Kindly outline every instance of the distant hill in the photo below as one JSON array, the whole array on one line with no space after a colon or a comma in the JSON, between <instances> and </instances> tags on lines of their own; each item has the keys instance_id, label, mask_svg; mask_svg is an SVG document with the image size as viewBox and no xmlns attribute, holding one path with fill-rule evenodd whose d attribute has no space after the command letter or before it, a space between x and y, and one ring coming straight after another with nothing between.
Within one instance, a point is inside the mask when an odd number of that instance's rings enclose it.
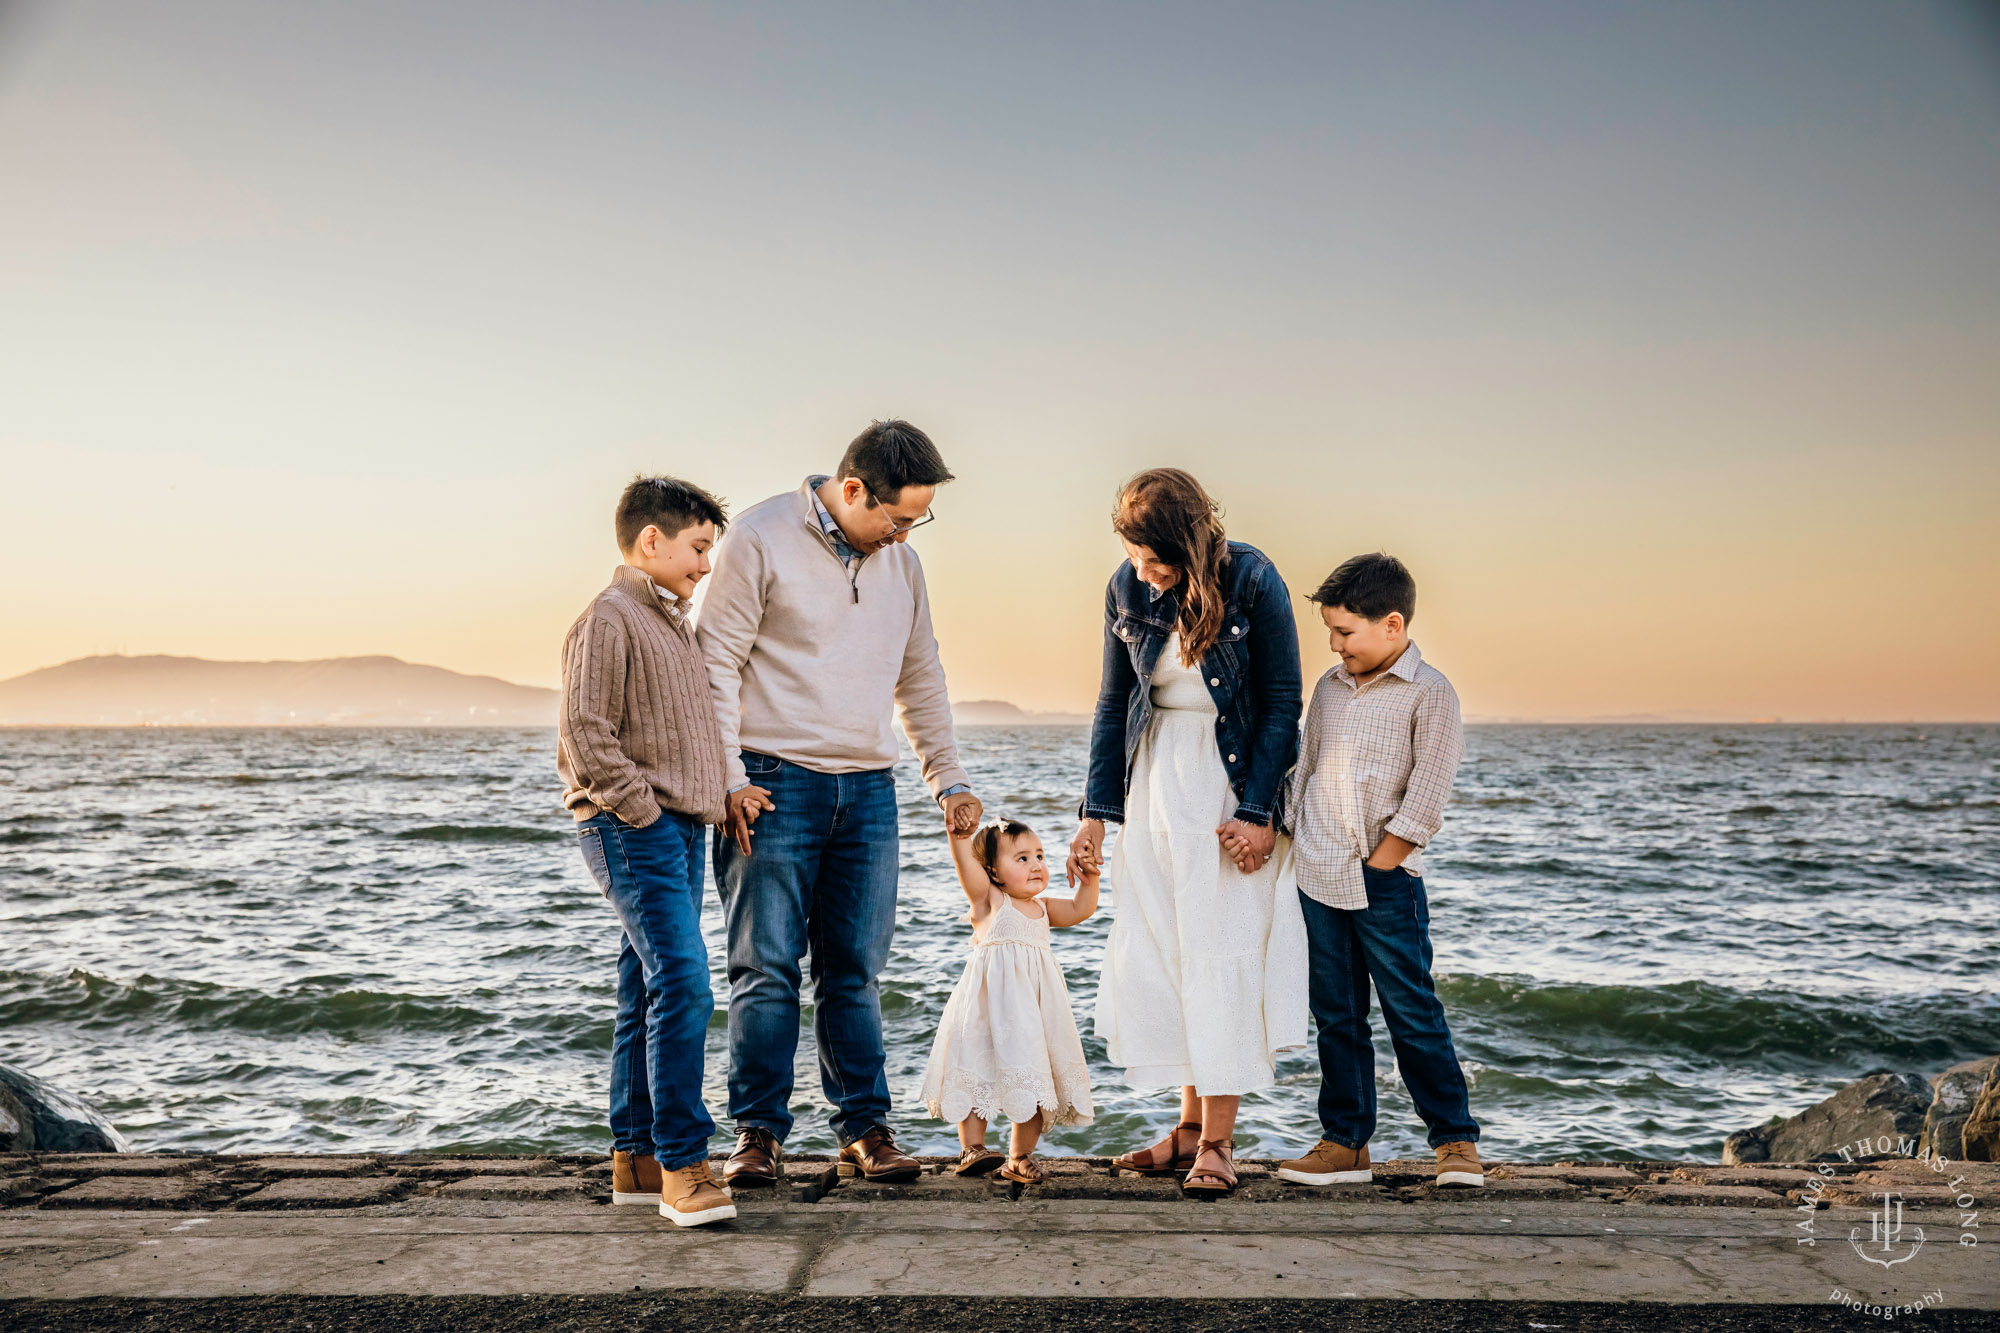
<instances>
[{"instance_id":1,"label":"distant hill","mask_svg":"<svg viewBox=\"0 0 2000 1333\"><path fill-rule=\"evenodd\" d=\"M95 726L99 725L342 726L473 725L548 726L555 722L558 692L379 656L302 661L243 662L157 656L90 656L0 682L0 725Z\"/></svg>"},{"instance_id":2,"label":"distant hill","mask_svg":"<svg viewBox=\"0 0 2000 1333\"><path fill-rule=\"evenodd\" d=\"M1050 712L1029 712L1010 702L995 700L976 700L953 703L953 715L957 726L1087 725L1090 720L1087 715Z\"/></svg>"}]
</instances>

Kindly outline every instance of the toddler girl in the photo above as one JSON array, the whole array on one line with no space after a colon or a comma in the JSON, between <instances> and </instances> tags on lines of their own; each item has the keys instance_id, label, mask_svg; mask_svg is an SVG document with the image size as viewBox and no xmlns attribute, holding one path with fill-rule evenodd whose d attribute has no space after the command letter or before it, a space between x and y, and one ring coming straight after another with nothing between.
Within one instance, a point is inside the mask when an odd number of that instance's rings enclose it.
<instances>
[{"instance_id":1,"label":"toddler girl","mask_svg":"<svg viewBox=\"0 0 2000 1333\"><path fill-rule=\"evenodd\" d=\"M931 1115L957 1123L962 1147L957 1175L983 1175L1000 1166L1002 1177L1024 1184L1039 1184L1045 1173L1032 1154L1042 1129L1051 1125L1092 1121L1087 1067L1062 972L1050 950L1049 928L1077 925L1095 913L1100 881L1094 870L1084 874L1071 899L1043 898L1050 878L1041 841L1024 825L1005 817L966 836L953 827L948 838L960 882L971 904L972 950L945 1009L924 1078L922 1097ZM1003 1112L1011 1122L1010 1154L1004 1159L986 1146L987 1123Z\"/></svg>"}]
</instances>

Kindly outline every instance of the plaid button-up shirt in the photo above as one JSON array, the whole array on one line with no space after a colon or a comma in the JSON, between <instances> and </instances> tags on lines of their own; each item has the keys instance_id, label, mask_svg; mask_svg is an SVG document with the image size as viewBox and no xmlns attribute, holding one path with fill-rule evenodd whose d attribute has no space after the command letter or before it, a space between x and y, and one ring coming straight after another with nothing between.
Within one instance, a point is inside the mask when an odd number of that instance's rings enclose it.
<instances>
[{"instance_id":1,"label":"plaid button-up shirt","mask_svg":"<svg viewBox=\"0 0 2000 1333\"><path fill-rule=\"evenodd\" d=\"M848 541L838 523L818 495L818 488L832 478L824 475L813 475L808 478L808 484L818 523L831 542L837 556L842 562L851 580L855 578L862 555Z\"/></svg>"},{"instance_id":2,"label":"plaid button-up shirt","mask_svg":"<svg viewBox=\"0 0 2000 1333\"><path fill-rule=\"evenodd\" d=\"M1422 847L1436 834L1464 747L1458 697L1443 673L1425 663L1414 641L1391 668L1360 686L1341 664L1328 671L1316 685L1307 711L1299 761L1291 780L1287 804L1293 832L1297 880L1301 890L1316 901L1335 908L1359 910L1368 906L1362 865L1386 832ZM1422 875L1420 852L1414 852L1402 863L1412 874Z\"/></svg>"}]
</instances>

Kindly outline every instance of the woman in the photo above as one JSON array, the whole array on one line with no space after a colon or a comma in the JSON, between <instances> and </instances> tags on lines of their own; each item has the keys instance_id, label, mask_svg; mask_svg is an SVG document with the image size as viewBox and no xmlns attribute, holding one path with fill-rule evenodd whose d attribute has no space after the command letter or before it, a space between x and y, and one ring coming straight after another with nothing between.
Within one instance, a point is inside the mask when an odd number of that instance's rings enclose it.
<instances>
[{"instance_id":1,"label":"woman","mask_svg":"<svg viewBox=\"0 0 2000 1333\"><path fill-rule=\"evenodd\" d=\"M1108 584L1102 684L1094 718L1086 794L1069 861L1072 878L1101 863L1105 820L1124 823L1109 873L1116 902L1096 1011L1096 1030L1133 1087L1181 1086L1181 1121L1162 1142L1116 1159L1119 1167L1154 1174L1185 1173L1183 1192L1213 1197L1236 1186L1232 1136L1240 1095L1274 1082L1274 1052L1305 1043L1307 969L1303 922L1289 871L1289 846L1278 846L1273 817L1287 773L1295 762L1301 697L1299 651L1288 591L1271 561L1252 546L1227 540L1214 502L1191 475L1173 468L1136 475L1122 490L1112 521L1129 557Z\"/></svg>"}]
</instances>

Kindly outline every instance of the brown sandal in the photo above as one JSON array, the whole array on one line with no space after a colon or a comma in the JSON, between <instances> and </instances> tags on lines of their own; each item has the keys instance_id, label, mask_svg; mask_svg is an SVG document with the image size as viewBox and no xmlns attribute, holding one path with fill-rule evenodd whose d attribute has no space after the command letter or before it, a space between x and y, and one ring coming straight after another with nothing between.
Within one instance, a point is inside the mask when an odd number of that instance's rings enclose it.
<instances>
[{"instance_id":1,"label":"brown sandal","mask_svg":"<svg viewBox=\"0 0 2000 1333\"><path fill-rule=\"evenodd\" d=\"M967 1177L984 1176L1004 1164L1005 1159L1001 1154L983 1145L964 1147L954 1170L955 1175Z\"/></svg>"},{"instance_id":2,"label":"brown sandal","mask_svg":"<svg viewBox=\"0 0 2000 1333\"><path fill-rule=\"evenodd\" d=\"M1038 1185L1044 1182L1045 1172L1042 1166L1033 1156L1008 1157L999 1174L1005 1179L1024 1185Z\"/></svg>"},{"instance_id":3,"label":"brown sandal","mask_svg":"<svg viewBox=\"0 0 2000 1333\"><path fill-rule=\"evenodd\" d=\"M1194 1162L1182 1184L1182 1192L1186 1196L1208 1199L1227 1197L1239 1182L1233 1163L1234 1140L1199 1140ZM1208 1169L1202 1165L1204 1158L1211 1158L1220 1163L1221 1169Z\"/></svg>"},{"instance_id":4,"label":"brown sandal","mask_svg":"<svg viewBox=\"0 0 2000 1333\"><path fill-rule=\"evenodd\" d=\"M1181 1153L1180 1148L1182 1131L1192 1131L1198 1145L1201 1126L1197 1123L1183 1122L1175 1127L1165 1139L1146 1148L1114 1158L1112 1165L1117 1169L1150 1176L1183 1174L1193 1166L1197 1152Z\"/></svg>"}]
</instances>

